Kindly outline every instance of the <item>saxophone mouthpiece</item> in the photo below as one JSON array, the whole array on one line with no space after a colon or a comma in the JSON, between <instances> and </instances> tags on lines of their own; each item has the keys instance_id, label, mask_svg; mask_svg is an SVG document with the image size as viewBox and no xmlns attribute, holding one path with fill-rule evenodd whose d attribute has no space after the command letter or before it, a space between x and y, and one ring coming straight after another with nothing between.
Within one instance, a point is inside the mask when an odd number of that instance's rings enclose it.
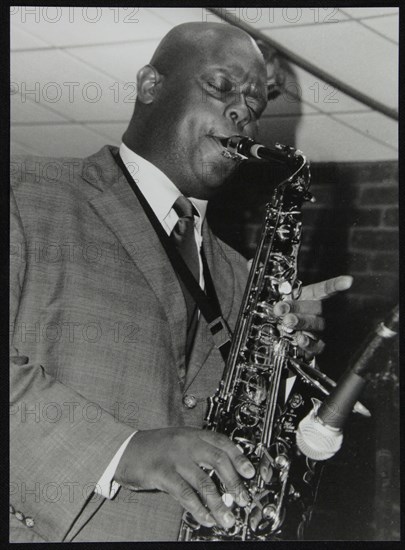
<instances>
[{"instance_id":1,"label":"saxophone mouthpiece","mask_svg":"<svg viewBox=\"0 0 405 550\"><path fill-rule=\"evenodd\" d=\"M230 138L218 138L219 141L224 148L227 148L228 142Z\"/></svg>"},{"instance_id":2,"label":"saxophone mouthpiece","mask_svg":"<svg viewBox=\"0 0 405 550\"><path fill-rule=\"evenodd\" d=\"M297 160L297 153L301 153L300 151L296 151L294 148L285 146L280 144L276 144L276 148L270 148L256 142L247 136L234 135L227 138L220 138L219 141L225 150L241 159L246 159L253 158L266 161L283 163L295 163Z\"/></svg>"}]
</instances>

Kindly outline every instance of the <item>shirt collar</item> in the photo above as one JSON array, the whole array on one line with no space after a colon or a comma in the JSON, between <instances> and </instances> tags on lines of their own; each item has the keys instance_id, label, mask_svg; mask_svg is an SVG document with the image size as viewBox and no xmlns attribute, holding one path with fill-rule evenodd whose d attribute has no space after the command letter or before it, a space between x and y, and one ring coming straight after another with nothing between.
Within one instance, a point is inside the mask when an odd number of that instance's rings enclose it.
<instances>
[{"instance_id":1,"label":"shirt collar","mask_svg":"<svg viewBox=\"0 0 405 550\"><path fill-rule=\"evenodd\" d=\"M172 206L176 200L182 193L166 175L157 167L130 149L122 142L119 151L122 159L128 170L157 217L163 225L168 217L173 214ZM207 201L205 200L188 197L195 207L199 214L195 219L197 229L201 232L202 224L205 218L207 206Z\"/></svg>"}]
</instances>

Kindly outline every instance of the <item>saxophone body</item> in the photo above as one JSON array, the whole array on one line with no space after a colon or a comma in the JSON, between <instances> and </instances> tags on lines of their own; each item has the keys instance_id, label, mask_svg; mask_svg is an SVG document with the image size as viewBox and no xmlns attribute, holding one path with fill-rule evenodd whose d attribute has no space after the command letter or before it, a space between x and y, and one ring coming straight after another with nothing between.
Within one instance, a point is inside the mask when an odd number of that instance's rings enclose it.
<instances>
[{"instance_id":1,"label":"saxophone body","mask_svg":"<svg viewBox=\"0 0 405 550\"><path fill-rule=\"evenodd\" d=\"M267 205L260 238L249 276L223 375L216 394L209 400L205 429L217 431L226 435L239 446L254 465L256 473L252 479L244 481L251 501L245 508L230 502L237 523L228 531L220 526L206 527L197 523L189 512L184 512L178 540L197 541L226 540L302 540L313 509L322 464L304 456L296 446L296 431L299 423L313 407L313 401L326 391L320 382L318 371L300 357L293 334L287 331L273 313L273 306L281 300L298 298L301 284L297 276L297 259L301 241L302 221L301 207L305 200L312 200L309 192L310 176L309 164L301 152L279 144L275 155L283 158L294 173L277 186L271 201ZM236 156L249 139L234 136L227 141L227 154ZM215 482L224 501L228 503L230 496L213 470L209 474ZM260 475L260 462L265 459L273 473L270 481L266 482Z\"/></svg>"}]
</instances>

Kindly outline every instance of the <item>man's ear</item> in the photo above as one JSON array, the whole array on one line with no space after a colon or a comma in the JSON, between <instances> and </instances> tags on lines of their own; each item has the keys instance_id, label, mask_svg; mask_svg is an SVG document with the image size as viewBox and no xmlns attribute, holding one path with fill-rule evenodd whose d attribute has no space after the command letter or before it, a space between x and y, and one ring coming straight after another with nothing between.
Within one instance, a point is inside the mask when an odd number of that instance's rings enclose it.
<instances>
[{"instance_id":1,"label":"man's ear","mask_svg":"<svg viewBox=\"0 0 405 550\"><path fill-rule=\"evenodd\" d=\"M157 85L162 81L162 76L158 72L153 66L148 64L143 67L138 71L137 76L137 97L142 103L147 104L152 103L155 98L157 90Z\"/></svg>"}]
</instances>

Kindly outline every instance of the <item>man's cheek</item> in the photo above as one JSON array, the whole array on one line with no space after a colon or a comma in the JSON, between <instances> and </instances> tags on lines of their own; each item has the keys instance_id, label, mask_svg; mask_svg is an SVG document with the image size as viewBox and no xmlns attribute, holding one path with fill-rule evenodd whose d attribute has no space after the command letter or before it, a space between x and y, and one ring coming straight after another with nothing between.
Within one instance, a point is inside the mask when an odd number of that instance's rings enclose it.
<instances>
[{"instance_id":1,"label":"man's cheek","mask_svg":"<svg viewBox=\"0 0 405 550\"><path fill-rule=\"evenodd\" d=\"M220 187L233 170L234 168L231 164L221 157L220 153L218 159L218 156L207 156L201 167L201 179L204 185L209 188Z\"/></svg>"}]
</instances>

